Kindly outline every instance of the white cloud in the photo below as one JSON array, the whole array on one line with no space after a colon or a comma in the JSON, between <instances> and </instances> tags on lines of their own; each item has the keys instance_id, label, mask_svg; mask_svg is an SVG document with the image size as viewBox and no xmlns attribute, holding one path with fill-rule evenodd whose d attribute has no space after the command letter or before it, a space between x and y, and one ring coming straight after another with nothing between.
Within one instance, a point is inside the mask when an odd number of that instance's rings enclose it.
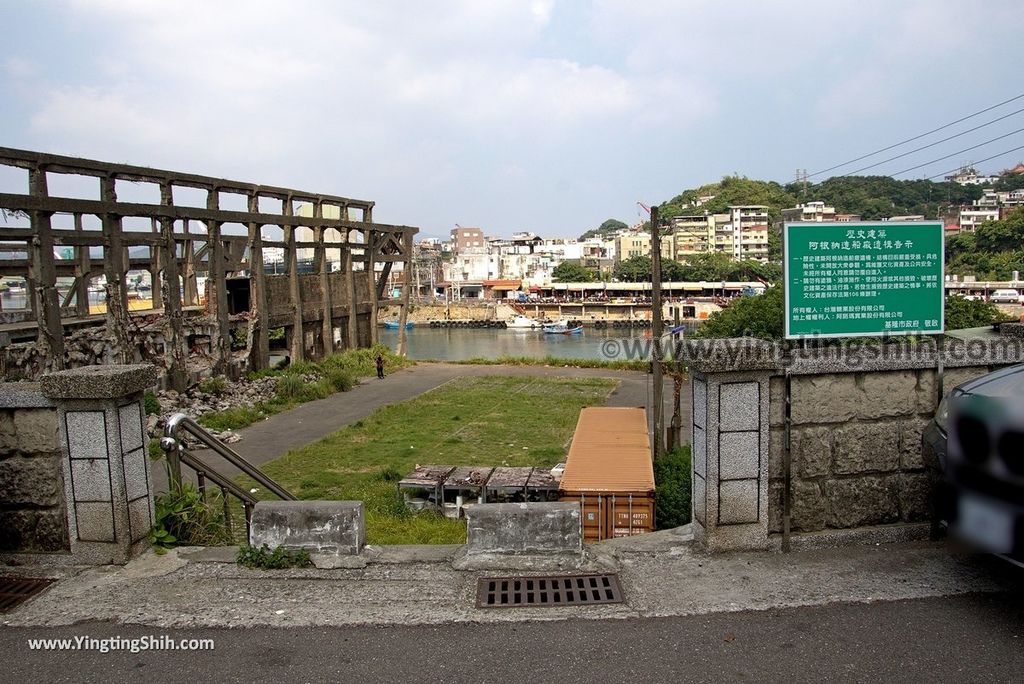
<instances>
[{"instance_id":1,"label":"white cloud","mask_svg":"<svg viewBox=\"0 0 1024 684\"><path fill-rule=\"evenodd\" d=\"M984 10L951 0L722 3L717 0L601 0L585 5L539 0L452 0L428 3L316 2L165 2L161 0L70 0L64 26L50 26L55 48L39 54L30 40L12 36L1 72L11 103L0 122L18 145L377 199L377 217L446 231L453 222L483 222L494 233L507 229L510 187L517 196L517 228L566 228L571 220L590 228L617 211L629 219L637 196L654 202L663 187L669 194L728 172L757 173L746 164L789 169L820 164L790 157L805 140L831 163L830 149L871 146L895 117L914 127L916 113L933 111L923 95L979 81L998 91L1020 71L1020 55L991 61L1023 25L1016 0L990 0ZM963 58L963 35L971 36L971 59Z\"/></svg>"}]
</instances>

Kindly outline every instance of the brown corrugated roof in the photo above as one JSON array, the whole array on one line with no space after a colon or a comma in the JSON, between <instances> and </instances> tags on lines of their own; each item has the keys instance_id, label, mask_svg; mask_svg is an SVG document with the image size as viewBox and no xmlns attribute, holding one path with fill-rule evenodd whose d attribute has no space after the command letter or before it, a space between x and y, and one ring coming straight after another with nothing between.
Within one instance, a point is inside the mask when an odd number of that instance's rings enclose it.
<instances>
[{"instance_id":1,"label":"brown corrugated roof","mask_svg":"<svg viewBox=\"0 0 1024 684\"><path fill-rule=\"evenodd\" d=\"M567 492L649 492L655 489L645 408L590 407L582 409L569 452L560 490Z\"/></svg>"}]
</instances>

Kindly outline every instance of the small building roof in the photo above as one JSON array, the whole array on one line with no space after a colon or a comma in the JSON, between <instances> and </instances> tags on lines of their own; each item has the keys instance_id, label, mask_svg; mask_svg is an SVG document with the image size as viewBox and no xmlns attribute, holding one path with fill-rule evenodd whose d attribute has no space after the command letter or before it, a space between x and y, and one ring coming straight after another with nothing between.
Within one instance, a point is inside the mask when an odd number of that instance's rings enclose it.
<instances>
[{"instance_id":1,"label":"small building roof","mask_svg":"<svg viewBox=\"0 0 1024 684\"><path fill-rule=\"evenodd\" d=\"M449 465L417 465L411 474L399 481L398 487L414 487L431 488L436 487L445 481L448 476L455 470L455 466Z\"/></svg>"},{"instance_id":2,"label":"small building roof","mask_svg":"<svg viewBox=\"0 0 1024 684\"><path fill-rule=\"evenodd\" d=\"M444 482L445 489L478 489L484 487L487 483L494 469L493 467L483 467L461 466L455 468Z\"/></svg>"},{"instance_id":3,"label":"small building roof","mask_svg":"<svg viewBox=\"0 0 1024 684\"><path fill-rule=\"evenodd\" d=\"M655 487L646 412L644 408L588 407L581 411L560 485L560 490L568 492L652 492Z\"/></svg>"},{"instance_id":4,"label":"small building roof","mask_svg":"<svg viewBox=\"0 0 1024 684\"><path fill-rule=\"evenodd\" d=\"M549 470L538 468L534 468L527 482L526 486L528 490L541 490L554 491L559 489L559 481L553 476Z\"/></svg>"},{"instance_id":5,"label":"small building roof","mask_svg":"<svg viewBox=\"0 0 1024 684\"><path fill-rule=\"evenodd\" d=\"M533 467L496 467L486 485L487 490L506 489L524 489L528 481L533 470Z\"/></svg>"}]
</instances>

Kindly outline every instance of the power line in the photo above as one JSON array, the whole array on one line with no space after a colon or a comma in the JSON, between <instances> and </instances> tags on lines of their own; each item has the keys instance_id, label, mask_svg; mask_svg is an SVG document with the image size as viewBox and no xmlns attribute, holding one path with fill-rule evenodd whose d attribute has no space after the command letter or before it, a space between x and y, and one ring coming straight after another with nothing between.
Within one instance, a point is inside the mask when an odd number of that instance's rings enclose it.
<instances>
[{"instance_id":1,"label":"power line","mask_svg":"<svg viewBox=\"0 0 1024 684\"><path fill-rule=\"evenodd\" d=\"M1024 112L1023 108L983 124L921 147L912 150L858 169L844 174L840 177L855 175L861 172L904 157L949 141L993 124L1020 113Z\"/></svg>"},{"instance_id":2,"label":"power line","mask_svg":"<svg viewBox=\"0 0 1024 684\"><path fill-rule=\"evenodd\" d=\"M979 115L997 108L1014 101L1024 98L1024 93L961 118L929 131L888 146L867 154L808 175L807 177L813 177L856 162L914 141L950 127Z\"/></svg>"},{"instance_id":3,"label":"power line","mask_svg":"<svg viewBox=\"0 0 1024 684\"><path fill-rule=\"evenodd\" d=\"M978 144L950 154L903 170L889 175L894 177L929 165L972 150L1021 132L1024 132L1024 128L1022 128L986 141Z\"/></svg>"},{"instance_id":4,"label":"power line","mask_svg":"<svg viewBox=\"0 0 1024 684\"><path fill-rule=\"evenodd\" d=\"M1024 145L1010 149L987 158L978 161L977 163L980 163L992 160L1005 155L1024 149ZM927 180L931 180L958 171L960 167L959 167L928 177Z\"/></svg>"}]
</instances>

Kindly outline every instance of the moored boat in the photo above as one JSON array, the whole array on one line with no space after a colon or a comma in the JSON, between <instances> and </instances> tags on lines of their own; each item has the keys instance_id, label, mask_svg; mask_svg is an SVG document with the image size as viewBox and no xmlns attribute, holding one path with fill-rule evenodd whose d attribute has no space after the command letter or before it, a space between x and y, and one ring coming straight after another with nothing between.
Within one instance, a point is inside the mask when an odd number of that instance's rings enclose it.
<instances>
[{"instance_id":1,"label":"moored boat","mask_svg":"<svg viewBox=\"0 0 1024 684\"><path fill-rule=\"evenodd\" d=\"M401 327L398 321L385 321L383 324L386 329L392 329L397 330ZM412 329L414 326L413 322L410 321L406 323L406 329Z\"/></svg>"},{"instance_id":2,"label":"moored boat","mask_svg":"<svg viewBox=\"0 0 1024 684\"><path fill-rule=\"evenodd\" d=\"M550 334L578 334L583 332L583 325L577 321L568 321L562 320L550 324L546 324L543 328L543 332Z\"/></svg>"},{"instance_id":3,"label":"moored boat","mask_svg":"<svg viewBox=\"0 0 1024 684\"><path fill-rule=\"evenodd\" d=\"M537 330L542 328L544 324L526 316L518 315L506 322L506 328L516 330Z\"/></svg>"}]
</instances>

